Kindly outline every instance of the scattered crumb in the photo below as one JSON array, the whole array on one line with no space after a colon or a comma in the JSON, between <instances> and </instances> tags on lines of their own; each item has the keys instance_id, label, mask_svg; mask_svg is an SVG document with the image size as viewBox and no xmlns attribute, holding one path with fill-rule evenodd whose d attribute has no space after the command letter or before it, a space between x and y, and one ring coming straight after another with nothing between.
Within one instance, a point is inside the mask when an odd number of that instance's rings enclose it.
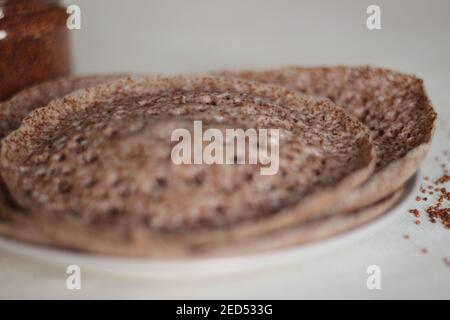
<instances>
[{"instance_id":1,"label":"scattered crumb","mask_svg":"<svg viewBox=\"0 0 450 320\"><path fill-rule=\"evenodd\" d=\"M429 199L435 203L428 204L428 207L424 210L427 212L430 223L436 223L437 220L439 220L445 228L450 229L450 208L447 204L447 201L450 201L450 192L442 185L450 182L450 176L444 164L440 164L440 168L443 168L444 174L435 181L431 181L429 176L423 177L424 181L429 181L430 185L426 186L421 185L420 192L426 195L426 191L428 188L428 195L433 196L433 197ZM420 218L420 212L416 209L412 209L408 211L413 214L415 218ZM423 201L428 202L429 198L425 197L416 196L415 200L418 202ZM416 220L414 224L419 225L420 221Z\"/></svg>"},{"instance_id":2,"label":"scattered crumb","mask_svg":"<svg viewBox=\"0 0 450 320\"><path fill-rule=\"evenodd\" d=\"M410 209L409 212L410 213L414 215L414 217L418 218L419 216L420 218L420 213L418 209Z\"/></svg>"},{"instance_id":3,"label":"scattered crumb","mask_svg":"<svg viewBox=\"0 0 450 320\"><path fill-rule=\"evenodd\" d=\"M421 217L422 211L427 213L429 222L435 224L438 222L445 228L450 230L450 190L448 190L450 179L449 169L450 157L450 150L445 150L443 153L444 157L442 161L440 161L439 157L435 157L436 165L441 171L441 175L437 177L424 176L418 192L415 198L415 202L424 202L424 204L417 204L417 207L407 211L415 218L414 223L418 226L422 224ZM450 268L450 257L443 257L442 259L446 267ZM426 256L429 252L428 248L420 248L419 246L420 253ZM410 234L404 234L403 239L411 239ZM444 161L448 162L447 164L443 163Z\"/></svg>"},{"instance_id":4,"label":"scattered crumb","mask_svg":"<svg viewBox=\"0 0 450 320\"><path fill-rule=\"evenodd\" d=\"M450 207L444 208L440 208L440 204L435 205L430 207L426 210L429 216L431 222L435 222L437 218L440 219L441 222L445 228L450 229Z\"/></svg>"},{"instance_id":5,"label":"scattered crumb","mask_svg":"<svg viewBox=\"0 0 450 320\"><path fill-rule=\"evenodd\" d=\"M444 175L442 175L439 179L435 181L435 184L441 184L445 183L450 182L450 175L444 173Z\"/></svg>"}]
</instances>

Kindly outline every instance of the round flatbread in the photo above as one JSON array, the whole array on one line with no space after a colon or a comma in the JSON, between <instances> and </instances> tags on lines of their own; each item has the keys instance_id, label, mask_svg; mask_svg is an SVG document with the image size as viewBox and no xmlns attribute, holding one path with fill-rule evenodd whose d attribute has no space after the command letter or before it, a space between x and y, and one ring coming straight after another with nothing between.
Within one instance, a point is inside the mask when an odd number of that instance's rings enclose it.
<instances>
[{"instance_id":1,"label":"round flatbread","mask_svg":"<svg viewBox=\"0 0 450 320\"><path fill-rule=\"evenodd\" d=\"M378 219L388 212L391 207L395 204L402 194L402 188L390 196L368 207L350 212L341 213L313 219L273 232L266 233L257 238L247 239L234 238L225 244L209 246L205 244L198 246L191 246L185 249L174 249L173 239L156 238L155 243L161 250L165 248L171 253L158 256L177 256L202 257L206 255L210 257L244 255L260 253L302 245L327 239L358 228ZM117 237L107 235L105 230L94 230L75 224L70 225L74 228L69 234L64 233L68 226L67 221L63 223L61 219L54 218L41 222L37 221L31 216L22 214L24 213L13 206L9 206L0 212L0 234L6 237L34 244L64 248L79 249L86 251L87 246L91 252L111 253L112 245L116 245L115 254L128 255L148 255L148 251L136 250L135 247L130 249L131 244L127 245ZM91 244L93 231L96 235L100 231L100 237Z\"/></svg>"},{"instance_id":2,"label":"round flatbread","mask_svg":"<svg viewBox=\"0 0 450 320\"><path fill-rule=\"evenodd\" d=\"M211 250L215 247L278 229L321 214L348 191L366 179L373 170L374 152L369 133L364 126L327 100L309 97L281 88L237 80L202 77L181 77L169 78L153 77L149 78L131 78L78 91L33 112L23 121L21 126L3 140L0 160L2 176L14 202L36 227L36 232L50 244L88 251L128 255L171 256ZM274 175L264 176L260 174L261 165L242 164L238 165L175 165L171 159L173 147L170 138L175 129L183 129L194 134L193 123L202 120L204 130L214 129L225 134L227 129L276 129L280 130L279 153L279 172Z\"/></svg>"},{"instance_id":3,"label":"round flatbread","mask_svg":"<svg viewBox=\"0 0 450 320\"><path fill-rule=\"evenodd\" d=\"M339 67L291 67L274 70L260 71L220 72L221 76L251 80L263 83L280 85L307 94L327 98L331 100L364 123L371 131L376 152L377 160L376 169L372 176L366 182L344 198L332 209L337 212L353 210L367 206L391 194L401 187L414 173L425 156L430 146L435 126L436 114L426 94L422 80L416 77L384 69L367 67Z\"/></svg>"}]
</instances>

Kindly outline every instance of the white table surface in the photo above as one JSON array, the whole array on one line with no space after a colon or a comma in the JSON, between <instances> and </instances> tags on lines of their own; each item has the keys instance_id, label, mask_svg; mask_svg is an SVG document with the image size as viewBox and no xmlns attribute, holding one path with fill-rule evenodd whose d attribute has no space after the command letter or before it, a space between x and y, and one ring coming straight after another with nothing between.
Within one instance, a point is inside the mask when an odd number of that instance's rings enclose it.
<instances>
[{"instance_id":1,"label":"white table surface","mask_svg":"<svg viewBox=\"0 0 450 320\"><path fill-rule=\"evenodd\" d=\"M363 1L321 1L292 3L288 1L247 2L229 1L213 6L204 1L185 2L132 0L126 8L121 0L70 1L81 5L83 16L83 29L74 33L75 71L81 73L121 71L164 73L195 72L228 67L266 67L290 64L370 64L383 66L417 74L424 79L429 93L439 115L439 123L431 152L421 168L422 175L437 178L442 171L433 159L450 147L450 42L450 23L447 16L450 8L448 1L377 1L382 8L383 30L371 32L364 28L365 8L371 3ZM97 271L82 267L82 291L67 290L65 267L40 259L32 258L0 250L0 298L141 298L146 299L289 298L450 298L450 269L443 261L444 256L450 258L450 230L445 230L439 223L431 224L424 217L420 226L415 225L412 215L405 212L397 215L392 223L358 241L303 261L289 263L272 269L250 273L180 279L162 279ZM382 290L368 290L366 286L366 267L374 264L381 267ZM427 255L421 252L422 247L428 249ZM409 240L402 238L406 233L410 236Z\"/></svg>"}]
</instances>

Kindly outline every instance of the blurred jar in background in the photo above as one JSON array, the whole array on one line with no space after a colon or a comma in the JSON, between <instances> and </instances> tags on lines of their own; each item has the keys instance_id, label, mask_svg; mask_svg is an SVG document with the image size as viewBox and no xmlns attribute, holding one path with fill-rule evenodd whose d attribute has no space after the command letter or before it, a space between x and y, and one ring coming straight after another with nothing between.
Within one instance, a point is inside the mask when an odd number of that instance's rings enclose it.
<instances>
[{"instance_id":1,"label":"blurred jar in background","mask_svg":"<svg viewBox=\"0 0 450 320\"><path fill-rule=\"evenodd\" d=\"M65 8L61 6L57 0L0 0L0 101L4 100L20 90L33 84L70 74L69 31L66 26L67 14Z\"/></svg>"}]
</instances>

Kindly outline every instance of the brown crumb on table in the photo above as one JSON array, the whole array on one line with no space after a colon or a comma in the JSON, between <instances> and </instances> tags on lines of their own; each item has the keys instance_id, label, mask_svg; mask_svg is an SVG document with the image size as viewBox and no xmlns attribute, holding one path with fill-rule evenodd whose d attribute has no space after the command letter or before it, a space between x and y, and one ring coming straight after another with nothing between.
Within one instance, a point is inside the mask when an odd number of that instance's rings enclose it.
<instances>
[{"instance_id":1,"label":"brown crumb on table","mask_svg":"<svg viewBox=\"0 0 450 320\"><path fill-rule=\"evenodd\" d=\"M440 204L433 206L430 207L426 210L429 216L431 222L435 222L436 219L440 219L445 228L449 228L450 230L450 207L444 208L440 208Z\"/></svg>"},{"instance_id":2,"label":"brown crumb on table","mask_svg":"<svg viewBox=\"0 0 450 320\"><path fill-rule=\"evenodd\" d=\"M445 183L450 182L450 175L446 174L442 175L439 179L435 181L435 184L441 184Z\"/></svg>"},{"instance_id":3,"label":"brown crumb on table","mask_svg":"<svg viewBox=\"0 0 450 320\"><path fill-rule=\"evenodd\" d=\"M404 237L402 238L406 239L410 239L410 236L406 234L402 236Z\"/></svg>"},{"instance_id":4,"label":"brown crumb on table","mask_svg":"<svg viewBox=\"0 0 450 320\"><path fill-rule=\"evenodd\" d=\"M414 215L414 217L418 218L419 216L420 218L420 213L418 209L410 209L409 212L410 213Z\"/></svg>"},{"instance_id":5,"label":"brown crumb on table","mask_svg":"<svg viewBox=\"0 0 450 320\"><path fill-rule=\"evenodd\" d=\"M446 165L442 164L440 166L443 170L443 175L433 182L428 176L423 177L424 181L430 181L428 186L421 185L419 192L433 196L430 200L434 202L425 209L425 210L428 215L429 221L434 224L438 219L446 229L450 229L450 208L448 205L447 201L450 201L450 191L441 185L450 182L450 176L446 167ZM416 219L415 224L417 225L422 224L418 218L420 217L420 213L418 209L410 209L409 213L413 214ZM427 201L430 199L428 197L424 197L416 196L415 200L418 202L422 201ZM428 192L426 191L428 188Z\"/></svg>"},{"instance_id":6,"label":"brown crumb on table","mask_svg":"<svg viewBox=\"0 0 450 320\"><path fill-rule=\"evenodd\" d=\"M427 254L428 253L428 249L426 248L422 248L421 251L423 254Z\"/></svg>"}]
</instances>

